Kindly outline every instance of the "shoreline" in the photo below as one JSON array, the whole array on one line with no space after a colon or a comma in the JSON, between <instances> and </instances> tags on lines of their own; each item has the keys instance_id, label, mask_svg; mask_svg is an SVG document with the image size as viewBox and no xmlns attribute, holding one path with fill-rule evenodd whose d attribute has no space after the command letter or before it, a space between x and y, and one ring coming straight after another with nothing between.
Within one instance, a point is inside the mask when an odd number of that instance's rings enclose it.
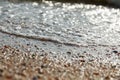
<instances>
[{"instance_id":1,"label":"shoreline","mask_svg":"<svg viewBox=\"0 0 120 80\"><path fill-rule=\"evenodd\" d=\"M11 35L0 33L0 41L3 43L0 43L0 75L1 75L0 79L3 80L20 80L18 79L24 80L28 79L33 80L45 80L43 79L50 80L75 80L86 80L95 79L99 80L103 79L105 80L109 80L113 79L116 80L120 79L120 66L119 62L120 58L119 49L120 51L119 46L108 46L95 46L89 47L91 46L85 47L79 47L77 50L77 47L68 46L55 44L55 43L48 42L44 42L44 45L42 41L37 41L18 37ZM61 52L61 54L59 50L63 50ZM53 47L53 50L50 48ZM36 48L32 47L35 46ZM37 44L34 43L36 42ZM52 46L54 45L55 47ZM22 47L17 47L20 46ZM76 50L78 51L73 51Z\"/></svg>"},{"instance_id":2,"label":"shoreline","mask_svg":"<svg viewBox=\"0 0 120 80\"><path fill-rule=\"evenodd\" d=\"M0 75L1 75L0 79L5 80L17 80L19 79L24 80L28 79L37 80L45 79L48 80L52 79L50 80L80 80L78 79L86 80L95 79L100 80L102 79L106 80L110 80L112 79L116 80L120 79L120 65L113 65L110 63L103 63L97 62L97 59L96 59L92 61L87 61L83 58L87 56L80 56L82 57L79 61L79 59L74 62L70 63L68 63L64 60L61 60L57 61L53 60L46 55L50 53L43 54L39 54L31 53L33 54L27 53L22 52L17 49L15 49L9 46L2 46L4 47L0 48L0 58L1 56L0 63Z\"/></svg>"}]
</instances>

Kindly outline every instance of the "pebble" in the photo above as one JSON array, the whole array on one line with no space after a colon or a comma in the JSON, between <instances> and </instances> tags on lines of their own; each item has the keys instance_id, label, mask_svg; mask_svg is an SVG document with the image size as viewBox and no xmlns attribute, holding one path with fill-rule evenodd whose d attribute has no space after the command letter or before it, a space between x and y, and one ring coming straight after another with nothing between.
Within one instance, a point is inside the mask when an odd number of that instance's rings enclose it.
<instances>
[{"instance_id":1,"label":"pebble","mask_svg":"<svg viewBox=\"0 0 120 80\"><path fill-rule=\"evenodd\" d=\"M69 51L66 53L69 55L71 55L71 52Z\"/></svg>"},{"instance_id":2,"label":"pebble","mask_svg":"<svg viewBox=\"0 0 120 80\"><path fill-rule=\"evenodd\" d=\"M38 80L38 78L39 77L35 76L31 79L34 80Z\"/></svg>"},{"instance_id":3,"label":"pebble","mask_svg":"<svg viewBox=\"0 0 120 80\"><path fill-rule=\"evenodd\" d=\"M118 51L114 50L115 51L111 51L114 53L118 53Z\"/></svg>"}]
</instances>

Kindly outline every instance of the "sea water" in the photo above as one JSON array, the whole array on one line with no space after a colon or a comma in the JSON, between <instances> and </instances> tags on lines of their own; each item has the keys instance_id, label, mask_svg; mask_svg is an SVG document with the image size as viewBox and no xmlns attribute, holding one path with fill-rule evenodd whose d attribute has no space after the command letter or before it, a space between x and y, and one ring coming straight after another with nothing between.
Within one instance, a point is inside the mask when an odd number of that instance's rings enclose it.
<instances>
[{"instance_id":1,"label":"sea water","mask_svg":"<svg viewBox=\"0 0 120 80\"><path fill-rule=\"evenodd\" d=\"M119 45L120 43L120 9L111 8L103 6L100 6L85 4L80 3L80 4L61 3L59 2L54 3L50 1L44 1L41 3L31 2L15 3L11 3L7 1L0 1L0 31L15 35L22 36L28 38L28 37L32 39L43 40L61 43L75 45L92 45L96 44L107 45Z\"/></svg>"}]
</instances>

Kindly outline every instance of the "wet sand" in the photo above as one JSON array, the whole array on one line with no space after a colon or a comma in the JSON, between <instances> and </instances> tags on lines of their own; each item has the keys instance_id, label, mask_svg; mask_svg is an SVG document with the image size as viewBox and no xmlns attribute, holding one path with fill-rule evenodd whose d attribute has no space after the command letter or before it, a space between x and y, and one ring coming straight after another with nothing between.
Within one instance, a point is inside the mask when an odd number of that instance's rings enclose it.
<instances>
[{"instance_id":1,"label":"wet sand","mask_svg":"<svg viewBox=\"0 0 120 80\"><path fill-rule=\"evenodd\" d=\"M75 62L70 63L66 63L66 61L64 60L59 60L59 62L54 61L49 58L50 57L46 55L50 53L44 53L38 54L34 53L32 54L28 53L24 53L20 51L17 49L12 48L9 46L2 46L4 47L0 48L0 79L3 80L92 80L99 80L103 79L104 80L119 80L120 78L120 65L113 65L109 63L107 64L97 62L95 58L93 61L85 61L83 58L87 56L82 56L78 57L83 59L80 60L76 60Z\"/></svg>"},{"instance_id":2,"label":"wet sand","mask_svg":"<svg viewBox=\"0 0 120 80\"><path fill-rule=\"evenodd\" d=\"M119 63L120 59L119 46L84 46L78 47L72 46L68 46L61 44L57 44L52 42L44 41L40 41L28 39L2 33L0 33L0 79L3 80L29 80L27 79L34 80L92 80L90 79L97 80L102 80L100 79L107 80L119 80L120 78L120 65Z\"/></svg>"}]
</instances>

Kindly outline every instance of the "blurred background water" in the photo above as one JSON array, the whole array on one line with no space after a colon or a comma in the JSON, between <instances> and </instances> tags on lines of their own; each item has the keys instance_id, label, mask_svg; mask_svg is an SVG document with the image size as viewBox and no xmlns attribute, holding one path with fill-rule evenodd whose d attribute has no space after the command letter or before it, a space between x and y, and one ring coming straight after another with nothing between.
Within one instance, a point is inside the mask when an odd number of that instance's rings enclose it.
<instances>
[{"instance_id":1,"label":"blurred background water","mask_svg":"<svg viewBox=\"0 0 120 80\"><path fill-rule=\"evenodd\" d=\"M76 3L80 3L91 4L100 5L109 6L120 7L120 1L118 0L9 0L7 1L14 2L31 2L29 1L34 2L40 2L40 3L44 1L51 1L56 2L69 3L73 4Z\"/></svg>"},{"instance_id":2,"label":"blurred background water","mask_svg":"<svg viewBox=\"0 0 120 80\"><path fill-rule=\"evenodd\" d=\"M69 43L79 45L84 44L88 45L92 44L111 45L119 45L120 43L120 22L120 10L119 8L109 7L109 2L101 0L95 0L92 2L86 2L86 0L79 1L75 0L74 2L65 0L65 2L61 2L58 0L60 2L50 1L37 1L32 0L28 2L28 0L1 0L0 3L0 30L3 31L13 34L17 34L17 35L33 37L38 39L39 38L44 38L49 39L60 42L61 43Z\"/></svg>"}]
</instances>

